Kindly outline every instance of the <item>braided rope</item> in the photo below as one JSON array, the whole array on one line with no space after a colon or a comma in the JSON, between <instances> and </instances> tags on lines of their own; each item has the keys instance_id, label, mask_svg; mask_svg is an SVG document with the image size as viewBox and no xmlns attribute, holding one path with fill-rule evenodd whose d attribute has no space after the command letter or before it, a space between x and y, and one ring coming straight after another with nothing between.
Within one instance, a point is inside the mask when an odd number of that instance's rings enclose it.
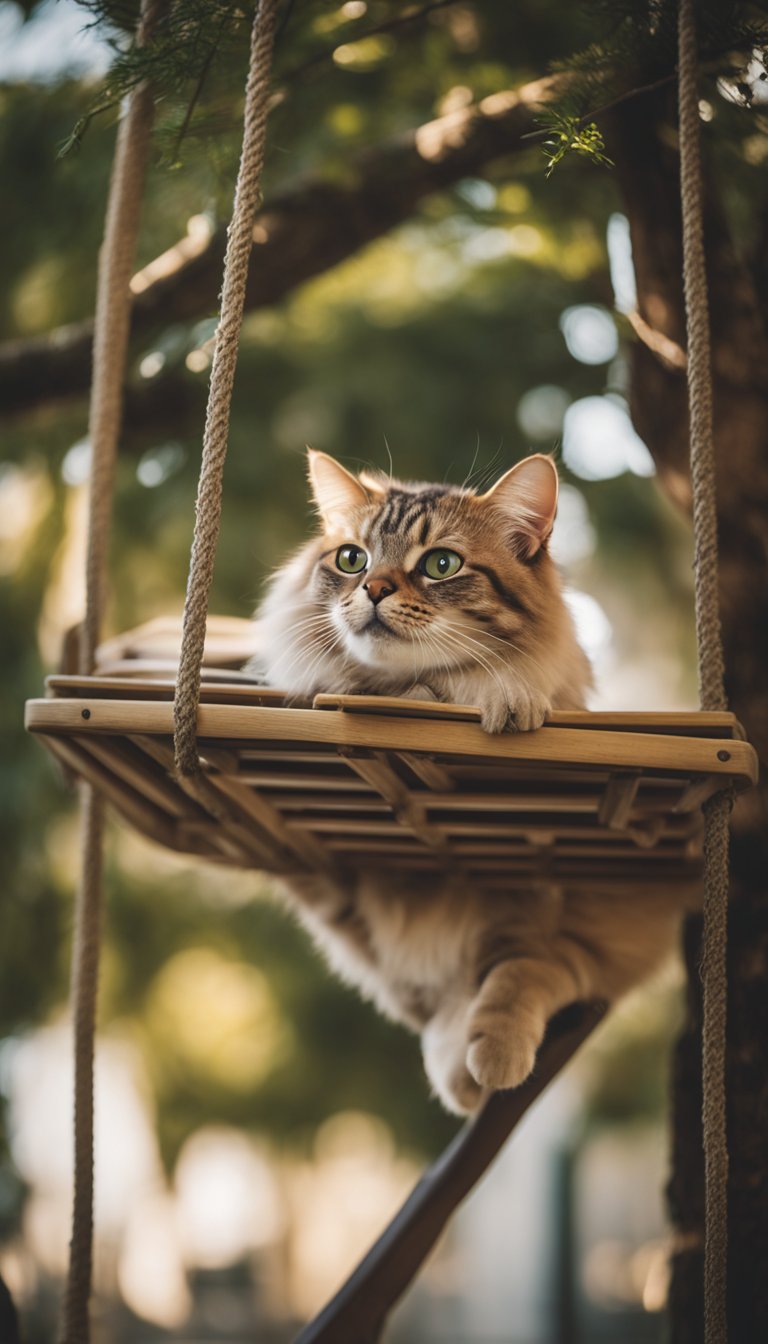
<instances>
[{"instance_id":1,"label":"braided rope","mask_svg":"<svg viewBox=\"0 0 768 1344\"><path fill-rule=\"evenodd\" d=\"M119 128L109 190L103 243L99 255L97 296L94 332L92 382L89 412L89 437L92 455L89 488L89 515L86 564L86 611L80 639L80 673L87 676L92 671L105 603L107 581L106 562L111 521L118 438L122 418L123 388L132 303L130 285L134 264L154 109L152 92L146 84L135 90ZM143 0L137 43L142 47L149 41L162 12L167 8L167 0Z\"/></svg>"},{"instance_id":2,"label":"braided rope","mask_svg":"<svg viewBox=\"0 0 768 1344\"><path fill-rule=\"evenodd\" d=\"M185 604L181 652L174 704L176 768L192 784L201 771L196 738L197 718L208 609L221 517L223 477L227 448L230 411L255 218L260 202L260 184L264 160L270 74L278 0L260 0L253 20L249 72L246 86L243 142L224 266L220 313L209 390L193 540Z\"/></svg>"},{"instance_id":3,"label":"braided rope","mask_svg":"<svg viewBox=\"0 0 768 1344\"><path fill-rule=\"evenodd\" d=\"M687 326L690 444L695 552L695 600L701 709L726 710L724 666L719 606L717 529L709 319L703 228L695 15L693 0L680 0L678 15L680 159L685 298ZM729 824L733 790L726 790L713 797L705 807L704 872L704 919L701 972L703 986L702 1113L705 1165L705 1251L704 1276L705 1344L726 1344L727 1214L728 1164L726 1101L727 931Z\"/></svg>"},{"instance_id":4,"label":"braided rope","mask_svg":"<svg viewBox=\"0 0 768 1344\"><path fill-rule=\"evenodd\" d=\"M71 998L74 1023L74 1184L69 1265L62 1314L62 1344L87 1344L89 1337L89 1304L92 1275L94 1164L94 1044L102 918L102 868L104 811L103 800L90 785L81 785L81 873L76 902L71 974Z\"/></svg>"},{"instance_id":5,"label":"braided rope","mask_svg":"<svg viewBox=\"0 0 768 1344\"><path fill-rule=\"evenodd\" d=\"M154 110L151 90L145 84L135 91L119 128L109 190L104 237L99 259L89 430L92 457L86 567L86 612L80 635L79 668L85 676L93 670L106 594L106 566L131 305L130 279L133 268ZM71 996L74 1031L74 1188L69 1266L62 1313L63 1344L88 1344L93 1232L94 1044L102 917L104 804L90 785L81 786L82 821L80 878L76 900L71 975ZM140 46L147 43L167 6L167 0L143 0L137 39Z\"/></svg>"}]
</instances>

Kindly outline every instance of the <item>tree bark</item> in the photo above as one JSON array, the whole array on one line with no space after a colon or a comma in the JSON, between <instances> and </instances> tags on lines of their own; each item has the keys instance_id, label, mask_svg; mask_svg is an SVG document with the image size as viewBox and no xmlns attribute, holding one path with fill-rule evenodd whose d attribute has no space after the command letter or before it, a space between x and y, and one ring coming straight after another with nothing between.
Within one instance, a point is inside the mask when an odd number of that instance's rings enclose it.
<instances>
[{"instance_id":1,"label":"tree bark","mask_svg":"<svg viewBox=\"0 0 768 1344\"><path fill-rule=\"evenodd\" d=\"M705 186L705 226L712 330L721 605L728 698L763 762L768 758L768 452L768 340L755 277L736 254L713 183L708 176ZM737 803L732 830L727 1079L730 1162L728 1320L734 1344L768 1337L768 915L768 791L764 784ZM669 98L664 95L623 105L612 117L610 142L630 224L642 330L648 340L635 342L631 354L631 413L636 427L654 456L662 485L678 504L689 508L688 421L684 370L662 355L657 335L685 348L679 194L679 165ZM704 1196L701 1124L701 996L699 979L700 921L696 916L685 930L685 951L689 982L686 1026L677 1045L673 1068L673 1168L668 1191L674 1238L670 1308L672 1344L701 1344L702 1326Z\"/></svg>"},{"instance_id":2,"label":"tree bark","mask_svg":"<svg viewBox=\"0 0 768 1344\"><path fill-rule=\"evenodd\" d=\"M350 163L344 182L309 176L275 194L258 215L245 301L247 311L276 303L302 283L326 271L413 215L422 199L488 167L494 160L523 151L528 146L523 137L535 128L535 114L563 83L563 77L539 80L514 91L501 92L365 151ZM84 394L90 381L93 325L89 319L32 339L8 342L0 347L0 403L6 413L20 411L46 400ZM216 313L227 231L221 227L202 245L182 239L153 266L160 273L135 297L131 333L134 342L148 339L158 328Z\"/></svg>"}]
</instances>

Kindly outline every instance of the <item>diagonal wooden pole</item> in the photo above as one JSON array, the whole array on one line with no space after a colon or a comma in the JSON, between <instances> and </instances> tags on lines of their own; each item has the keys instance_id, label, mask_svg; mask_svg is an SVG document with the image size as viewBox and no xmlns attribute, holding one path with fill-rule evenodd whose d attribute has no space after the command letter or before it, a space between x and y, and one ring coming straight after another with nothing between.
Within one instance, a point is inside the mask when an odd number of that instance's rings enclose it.
<instances>
[{"instance_id":1,"label":"diagonal wooden pole","mask_svg":"<svg viewBox=\"0 0 768 1344\"><path fill-rule=\"evenodd\" d=\"M538 1056L535 1071L521 1086L511 1091L491 1093L476 1116L465 1126L423 1176L398 1213L334 1298L300 1333L295 1344L376 1344L390 1311L413 1280L453 1214L491 1164L519 1121L600 1023L607 1009L602 1003L574 1004L553 1018Z\"/></svg>"}]
</instances>

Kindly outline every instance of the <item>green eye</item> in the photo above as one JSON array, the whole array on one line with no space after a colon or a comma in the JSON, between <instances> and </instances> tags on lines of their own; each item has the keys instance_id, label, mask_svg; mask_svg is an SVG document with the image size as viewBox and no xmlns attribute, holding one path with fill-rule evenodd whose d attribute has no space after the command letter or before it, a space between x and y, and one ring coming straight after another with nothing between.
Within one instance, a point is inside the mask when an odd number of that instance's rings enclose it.
<instances>
[{"instance_id":1,"label":"green eye","mask_svg":"<svg viewBox=\"0 0 768 1344\"><path fill-rule=\"evenodd\" d=\"M336 556L336 564L338 569L348 574L358 574L366 568L368 558L366 552L358 546L351 544L346 544L339 549Z\"/></svg>"},{"instance_id":2,"label":"green eye","mask_svg":"<svg viewBox=\"0 0 768 1344\"><path fill-rule=\"evenodd\" d=\"M462 557L454 551L448 549L438 548L429 552L422 558L419 567L427 577L437 580L451 577L459 571L464 562Z\"/></svg>"}]
</instances>

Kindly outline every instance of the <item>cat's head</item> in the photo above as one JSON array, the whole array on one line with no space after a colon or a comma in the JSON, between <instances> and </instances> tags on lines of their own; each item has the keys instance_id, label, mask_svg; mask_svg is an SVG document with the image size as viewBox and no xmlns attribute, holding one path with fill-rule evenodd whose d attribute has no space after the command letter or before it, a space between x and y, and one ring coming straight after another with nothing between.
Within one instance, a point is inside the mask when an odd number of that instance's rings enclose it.
<instances>
[{"instance_id":1,"label":"cat's head","mask_svg":"<svg viewBox=\"0 0 768 1344\"><path fill-rule=\"evenodd\" d=\"M483 495L461 486L402 483L366 471L356 478L328 454L309 450L309 477L323 532L311 580L314 596L326 606L347 655L363 666L396 672L456 667L484 659L500 640L525 648L546 632L553 602L559 600L559 585L546 547L557 509L558 476L551 458L536 453L509 470Z\"/></svg>"}]
</instances>

